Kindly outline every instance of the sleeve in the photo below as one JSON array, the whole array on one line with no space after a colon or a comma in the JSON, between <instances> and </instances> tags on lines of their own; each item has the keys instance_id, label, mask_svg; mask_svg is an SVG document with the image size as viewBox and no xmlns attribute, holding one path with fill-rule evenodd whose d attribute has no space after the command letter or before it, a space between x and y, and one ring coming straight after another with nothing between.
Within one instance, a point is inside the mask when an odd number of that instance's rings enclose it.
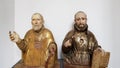
<instances>
[{"instance_id":1,"label":"sleeve","mask_svg":"<svg viewBox=\"0 0 120 68\"><path fill-rule=\"evenodd\" d=\"M49 68L53 68L51 67L54 66L55 62L57 59L57 44L55 43L53 35L51 31L46 31L47 36L46 34L47 39L49 42L49 44L47 48L48 53L48 57L46 62L46 66Z\"/></svg>"},{"instance_id":2,"label":"sleeve","mask_svg":"<svg viewBox=\"0 0 120 68\"><path fill-rule=\"evenodd\" d=\"M16 43L19 49L23 51L24 51L26 47L25 42L25 40L23 39L21 40L20 41Z\"/></svg>"},{"instance_id":3,"label":"sleeve","mask_svg":"<svg viewBox=\"0 0 120 68\"><path fill-rule=\"evenodd\" d=\"M26 48L27 44L26 46L27 41L26 37L27 38L29 34L29 31L28 31L25 36L24 39L19 40L16 44L17 44L18 48L23 52L25 52Z\"/></svg>"},{"instance_id":4,"label":"sleeve","mask_svg":"<svg viewBox=\"0 0 120 68\"><path fill-rule=\"evenodd\" d=\"M99 47L101 48L100 44L99 46L95 36L92 32L89 31L88 37L89 39L89 49L92 54L94 50Z\"/></svg>"},{"instance_id":5,"label":"sleeve","mask_svg":"<svg viewBox=\"0 0 120 68\"><path fill-rule=\"evenodd\" d=\"M66 54L72 49L72 37L74 32L72 31L71 31L67 33L67 36L66 34L64 41L63 39L62 47L62 51L65 55ZM70 40L71 44L71 46L67 47L66 48L64 44L67 42L65 41L67 41Z\"/></svg>"},{"instance_id":6,"label":"sleeve","mask_svg":"<svg viewBox=\"0 0 120 68\"><path fill-rule=\"evenodd\" d=\"M47 60L48 64L48 68L52 68L57 60L57 47L56 43L52 42L49 46L49 56Z\"/></svg>"}]
</instances>

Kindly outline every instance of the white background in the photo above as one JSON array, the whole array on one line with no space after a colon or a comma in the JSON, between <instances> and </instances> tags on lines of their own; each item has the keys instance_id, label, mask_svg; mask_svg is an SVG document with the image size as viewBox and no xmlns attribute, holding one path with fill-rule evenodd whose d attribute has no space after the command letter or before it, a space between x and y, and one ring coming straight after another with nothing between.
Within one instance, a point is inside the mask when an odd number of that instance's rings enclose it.
<instances>
[{"instance_id":1,"label":"white background","mask_svg":"<svg viewBox=\"0 0 120 68\"><path fill-rule=\"evenodd\" d=\"M58 46L58 58L62 57L61 56L61 48L62 42L66 34L72 27L74 19L74 15L76 12L81 10L85 12L88 16L88 20L89 30L91 30L95 35L99 43L102 47L104 49L107 51L111 52L110 60L108 68L119 68L119 63L120 61L119 56L120 58L119 51L119 43L120 45L119 39L120 31L117 29L120 29L119 25L120 20L119 19L120 14L120 10L119 6L120 2L119 0L10 0L12 1L6 0L0 0L0 68L11 68L16 62L20 60L21 56L21 53L17 46L12 42L9 39L8 32L9 30L13 31L14 30L19 34L21 38L23 38L25 34L31 27L31 17L33 13L38 12L42 14L44 18L45 22L45 27L46 27L51 30L54 36L56 42Z\"/></svg>"}]
</instances>

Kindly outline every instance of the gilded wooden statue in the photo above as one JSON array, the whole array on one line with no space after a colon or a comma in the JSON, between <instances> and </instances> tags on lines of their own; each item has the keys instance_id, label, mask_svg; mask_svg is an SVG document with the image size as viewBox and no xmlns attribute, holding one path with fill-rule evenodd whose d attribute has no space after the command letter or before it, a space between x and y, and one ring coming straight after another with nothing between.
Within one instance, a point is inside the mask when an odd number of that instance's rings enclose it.
<instances>
[{"instance_id":1,"label":"gilded wooden statue","mask_svg":"<svg viewBox=\"0 0 120 68\"><path fill-rule=\"evenodd\" d=\"M45 28L44 24L44 20L42 15L38 13L35 13L33 14L31 19L32 19L31 23L32 25L32 29L29 30L26 34L24 38L25 39L21 39L17 33L15 32L9 32L10 37L11 41L15 42L19 48L22 52L22 59L12 68L54 68L55 63L57 60L57 46L53 37L52 33L49 29Z\"/></svg>"}]
</instances>

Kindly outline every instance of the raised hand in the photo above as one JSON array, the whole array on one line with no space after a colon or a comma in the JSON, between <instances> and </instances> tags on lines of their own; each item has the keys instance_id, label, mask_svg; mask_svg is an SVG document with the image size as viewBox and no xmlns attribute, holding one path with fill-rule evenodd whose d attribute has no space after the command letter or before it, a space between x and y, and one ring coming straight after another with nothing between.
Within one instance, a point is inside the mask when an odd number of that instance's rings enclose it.
<instances>
[{"instance_id":1,"label":"raised hand","mask_svg":"<svg viewBox=\"0 0 120 68\"><path fill-rule=\"evenodd\" d=\"M13 32L9 31L9 36L11 40L11 41L15 42L15 43L19 41L20 39L19 35L14 31Z\"/></svg>"},{"instance_id":2,"label":"raised hand","mask_svg":"<svg viewBox=\"0 0 120 68\"><path fill-rule=\"evenodd\" d=\"M67 40L64 44L65 47L67 47L71 46L71 39L69 40Z\"/></svg>"}]
</instances>

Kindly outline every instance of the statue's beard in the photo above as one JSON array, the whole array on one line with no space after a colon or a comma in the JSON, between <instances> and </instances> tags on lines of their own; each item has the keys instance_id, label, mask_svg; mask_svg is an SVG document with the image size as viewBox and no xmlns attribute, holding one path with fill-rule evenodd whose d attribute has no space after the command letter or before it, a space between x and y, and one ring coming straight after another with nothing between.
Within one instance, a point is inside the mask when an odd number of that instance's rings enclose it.
<instances>
[{"instance_id":1,"label":"statue's beard","mask_svg":"<svg viewBox=\"0 0 120 68\"><path fill-rule=\"evenodd\" d=\"M78 27L81 28L85 26L85 24L79 24Z\"/></svg>"},{"instance_id":2,"label":"statue's beard","mask_svg":"<svg viewBox=\"0 0 120 68\"><path fill-rule=\"evenodd\" d=\"M33 30L35 31L39 31L42 27L42 25L32 25Z\"/></svg>"},{"instance_id":3,"label":"statue's beard","mask_svg":"<svg viewBox=\"0 0 120 68\"><path fill-rule=\"evenodd\" d=\"M77 25L75 22L74 27L74 29L81 32L87 31L88 27L88 25L87 24L83 25L79 26L81 25Z\"/></svg>"}]
</instances>

